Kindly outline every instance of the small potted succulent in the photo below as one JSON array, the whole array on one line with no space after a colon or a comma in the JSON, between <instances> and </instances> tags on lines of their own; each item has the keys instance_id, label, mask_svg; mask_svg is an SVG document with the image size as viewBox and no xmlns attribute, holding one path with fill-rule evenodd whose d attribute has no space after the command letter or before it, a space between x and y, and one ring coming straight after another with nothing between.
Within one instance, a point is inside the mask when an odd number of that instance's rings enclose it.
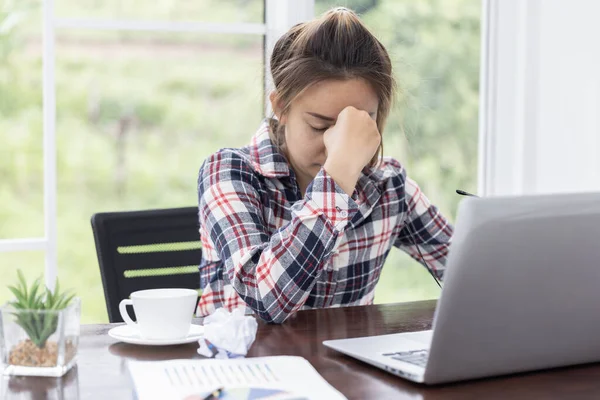
<instances>
[{"instance_id":1,"label":"small potted succulent","mask_svg":"<svg viewBox=\"0 0 600 400\"><path fill-rule=\"evenodd\" d=\"M22 272L18 270L18 285L8 287L15 298L0 308L0 354L4 369L4 374L11 375L51 376L56 377L62 376L74 365L78 346L80 326L80 299L67 291L61 293L58 280L52 292L42 284L41 278L36 279L32 285L28 286Z\"/></svg>"}]
</instances>

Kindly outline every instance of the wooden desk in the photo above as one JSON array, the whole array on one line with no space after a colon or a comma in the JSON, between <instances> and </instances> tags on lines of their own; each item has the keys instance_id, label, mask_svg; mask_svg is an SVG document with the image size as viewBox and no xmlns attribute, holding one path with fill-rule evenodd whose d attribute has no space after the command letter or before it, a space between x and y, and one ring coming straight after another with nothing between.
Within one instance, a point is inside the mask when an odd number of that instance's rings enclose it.
<instances>
[{"instance_id":1,"label":"wooden desk","mask_svg":"<svg viewBox=\"0 0 600 400\"><path fill-rule=\"evenodd\" d=\"M330 309L300 312L282 325L269 325L260 323L256 340L248 356L297 355L308 359L326 380L351 399L488 399L497 398L600 399L600 365L570 368L435 387L427 387L408 382L328 349L320 343L324 340L430 329L435 301L410 303ZM41 378L3 378L0 399L132 399L133 390L127 374L126 359L150 360L160 360L178 358L201 358L196 352L197 344L166 347L142 347L117 342L105 334L113 325L83 325L77 366L61 379Z\"/></svg>"}]
</instances>

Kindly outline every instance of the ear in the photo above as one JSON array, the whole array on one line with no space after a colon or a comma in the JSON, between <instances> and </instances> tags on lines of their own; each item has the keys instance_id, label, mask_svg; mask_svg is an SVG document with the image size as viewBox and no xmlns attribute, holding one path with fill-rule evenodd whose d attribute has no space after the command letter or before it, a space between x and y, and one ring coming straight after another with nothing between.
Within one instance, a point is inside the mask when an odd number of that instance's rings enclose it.
<instances>
[{"instance_id":1,"label":"ear","mask_svg":"<svg viewBox=\"0 0 600 400\"><path fill-rule=\"evenodd\" d=\"M284 104L283 102L278 95L277 91L272 91L269 96L270 102L271 102L271 106L274 112L281 124L285 124L286 123L286 119L285 115L283 115Z\"/></svg>"}]
</instances>

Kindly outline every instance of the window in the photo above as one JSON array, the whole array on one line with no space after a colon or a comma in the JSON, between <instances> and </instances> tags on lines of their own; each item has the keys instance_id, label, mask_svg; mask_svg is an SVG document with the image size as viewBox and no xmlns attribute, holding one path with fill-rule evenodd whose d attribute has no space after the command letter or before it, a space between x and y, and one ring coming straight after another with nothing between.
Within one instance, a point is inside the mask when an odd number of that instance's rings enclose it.
<instances>
[{"instance_id":1,"label":"window","mask_svg":"<svg viewBox=\"0 0 600 400\"><path fill-rule=\"evenodd\" d=\"M44 270L44 251L49 260L56 253L50 272L57 272L64 286L74 288L83 299L82 322L98 322L107 320L102 287L90 223L90 216L95 212L195 205L197 171L206 156L221 147L244 145L247 140L249 126L257 126L263 115L265 13L263 0L233 1L156 1L151 8L140 1L123 2L111 0L89 1L56 0L51 10L52 2L8 2L0 16L0 43L3 61L0 67L0 105L3 146L0 167L8 178L0 191L3 208L0 229L0 250L12 250L0 253L3 271L7 269L6 282L12 282L19 267L31 278ZM45 112L51 117L55 113L55 126L46 126L43 138L42 71L46 74L45 81L55 98L45 104ZM49 174L51 162L44 163L44 151L53 151L52 146L43 146L48 137L56 148L56 179ZM50 25L46 44L42 33L43 16ZM4 285L0 290L0 302L11 297ZM44 177L49 186L56 185L56 196L53 200L53 189L44 191ZM54 61L54 69L43 63L43 55ZM53 283L46 268L47 283Z\"/></svg>"},{"instance_id":2,"label":"window","mask_svg":"<svg viewBox=\"0 0 600 400\"><path fill-rule=\"evenodd\" d=\"M0 185L0 239L10 239L10 250L17 250L23 246L24 238L30 237L37 238L44 236L44 193L43 189L44 173L42 165L43 151L43 125L41 81L42 29L42 17L40 7L30 1L4 2L0 9ZM32 240L29 244L30 252L0 252L0 274L3 283L0 289L0 304L9 298L9 292L5 285L9 282L15 282L19 267L29 280L44 273L44 254L41 240ZM0 250L5 250L9 247L4 240L0 245Z\"/></svg>"},{"instance_id":3,"label":"window","mask_svg":"<svg viewBox=\"0 0 600 400\"><path fill-rule=\"evenodd\" d=\"M241 146L246 144L249 126L258 126L263 112L262 87L263 40L261 36L207 35L176 34L168 35L128 34L126 39L112 33L69 31L57 36L56 53L57 124L56 137L58 154L57 189L58 193L57 224L59 277L77 286L94 288L81 293L85 317L94 320L105 311L100 275L97 268L89 218L94 212L192 206L196 204L195 190L198 170L204 158L221 147Z\"/></svg>"}]
</instances>

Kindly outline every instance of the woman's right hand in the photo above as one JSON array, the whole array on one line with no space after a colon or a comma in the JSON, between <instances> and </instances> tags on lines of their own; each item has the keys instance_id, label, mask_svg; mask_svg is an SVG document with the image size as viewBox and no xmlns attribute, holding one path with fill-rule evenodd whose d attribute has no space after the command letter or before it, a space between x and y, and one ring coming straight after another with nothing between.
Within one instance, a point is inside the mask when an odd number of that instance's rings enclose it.
<instances>
[{"instance_id":1,"label":"woman's right hand","mask_svg":"<svg viewBox=\"0 0 600 400\"><path fill-rule=\"evenodd\" d=\"M324 133L324 142L327 152L327 157L324 167L327 172L348 195L352 195L362 169L368 164L375 155L381 142L381 136L375 120L365 111L350 106L343 109L340 113L335 124Z\"/></svg>"}]
</instances>

